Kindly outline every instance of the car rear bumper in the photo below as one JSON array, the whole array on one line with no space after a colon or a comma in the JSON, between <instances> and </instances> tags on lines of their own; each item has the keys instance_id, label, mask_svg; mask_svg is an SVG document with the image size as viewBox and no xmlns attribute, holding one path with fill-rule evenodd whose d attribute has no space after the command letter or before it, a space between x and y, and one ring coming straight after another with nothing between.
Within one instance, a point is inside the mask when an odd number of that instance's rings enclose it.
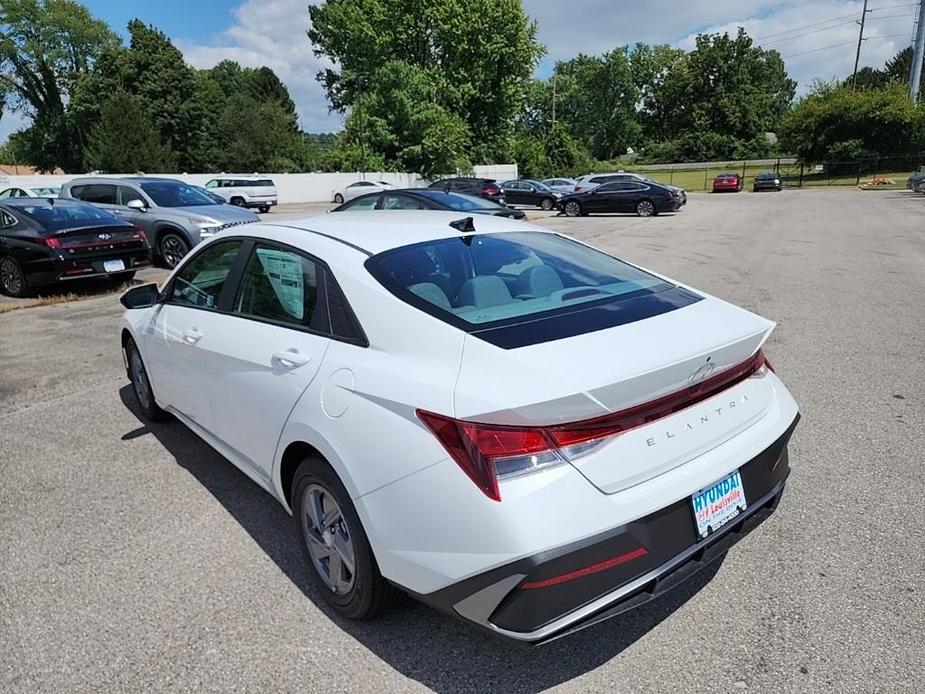
<instances>
[{"instance_id":1,"label":"car rear bumper","mask_svg":"<svg viewBox=\"0 0 925 694\"><path fill-rule=\"evenodd\" d=\"M31 263L23 268L27 273L30 286L38 286L63 281L88 278L95 278L118 275L129 272L133 272L151 265L150 250L146 247L129 250L114 249L110 251L84 256L69 256L57 257ZM124 269L115 271L107 271L104 266L105 261L119 260L123 262Z\"/></svg>"},{"instance_id":2,"label":"car rear bumper","mask_svg":"<svg viewBox=\"0 0 925 694\"><path fill-rule=\"evenodd\" d=\"M553 640L642 605L684 582L725 552L773 513L780 501L789 472L788 441L799 420L799 414L783 434L768 447L739 468L748 505L747 509L703 540L697 536L690 498L686 497L644 517L582 541L543 552L469 578L427 595L415 595L422 601L506 637L533 644Z\"/></svg>"}]
</instances>

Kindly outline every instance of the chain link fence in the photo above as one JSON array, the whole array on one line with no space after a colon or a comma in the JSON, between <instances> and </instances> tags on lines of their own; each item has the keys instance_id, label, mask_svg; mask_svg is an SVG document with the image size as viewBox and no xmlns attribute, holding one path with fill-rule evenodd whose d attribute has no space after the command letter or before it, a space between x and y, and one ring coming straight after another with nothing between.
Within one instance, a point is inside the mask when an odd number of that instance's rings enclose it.
<instances>
[{"instance_id":1,"label":"chain link fence","mask_svg":"<svg viewBox=\"0 0 925 694\"><path fill-rule=\"evenodd\" d=\"M684 188L690 191L712 191L713 179L719 174L737 173L743 177L743 189L751 189L756 176L763 172L773 172L779 176L785 187L797 188L819 186L866 186L882 188L905 188L907 177L925 168L925 153L898 157L878 157L849 161L800 162L791 158L756 161L740 161L699 165L686 164L640 167L642 173L664 183Z\"/></svg>"}]
</instances>

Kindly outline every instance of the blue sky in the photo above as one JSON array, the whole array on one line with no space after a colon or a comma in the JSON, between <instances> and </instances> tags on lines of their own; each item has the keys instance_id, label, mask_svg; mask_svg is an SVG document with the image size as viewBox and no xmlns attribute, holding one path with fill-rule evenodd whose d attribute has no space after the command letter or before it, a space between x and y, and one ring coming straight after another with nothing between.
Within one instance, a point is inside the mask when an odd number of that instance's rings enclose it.
<instances>
[{"instance_id":1,"label":"blue sky","mask_svg":"<svg viewBox=\"0 0 925 694\"><path fill-rule=\"evenodd\" d=\"M665 43L685 48L691 48L696 34L705 31L733 31L743 25L761 46L780 50L790 73L805 91L815 78L830 79L846 77L852 70L861 0L581 0L523 0L525 10L537 21L540 40L548 51L537 71L542 76L548 74L556 60L567 59L581 52L593 54L636 42ZM86 6L124 36L127 22L135 16L167 33L194 67L207 68L227 57L248 66L270 65L290 89L306 131L319 132L339 129L343 117L329 113L323 93L314 76L329 63L314 56L305 33L309 27L307 0L86 0ZM869 0L868 41L864 42L861 65L879 66L911 41L915 0ZM0 122L0 142L24 122L15 114L5 114Z\"/></svg>"}]
</instances>

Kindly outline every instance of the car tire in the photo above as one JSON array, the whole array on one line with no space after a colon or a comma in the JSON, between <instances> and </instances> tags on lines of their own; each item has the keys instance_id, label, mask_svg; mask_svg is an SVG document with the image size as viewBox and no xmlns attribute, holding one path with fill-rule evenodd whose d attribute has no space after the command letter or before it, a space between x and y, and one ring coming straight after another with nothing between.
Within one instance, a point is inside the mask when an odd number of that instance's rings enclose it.
<instances>
[{"instance_id":1,"label":"car tire","mask_svg":"<svg viewBox=\"0 0 925 694\"><path fill-rule=\"evenodd\" d=\"M190 246L186 239L178 232L172 231L162 232L158 240L158 255L165 266L169 269L173 269L190 250Z\"/></svg>"},{"instance_id":2,"label":"car tire","mask_svg":"<svg viewBox=\"0 0 925 694\"><path fill-rule=\"evenodd\" d=\"M135 399L146 419L150 421L164 421L170 418L169 414L157 405L152 387L143 360L136 344L130 337L125 344L125 353L128 366L129 377L132 383Z\"/></svg>"},{"instance_id":3,"label":"car tire","mask_svg":"<svg viewBox=\"0 0 925 694\"><path fill-rule=\"evenodd\" d=\"M545 211L549 211L554 208L555 202L552 198L542 198L540 205L541 209Z\"/></svg>"},{"instance_id":4,"label":"car tire","mask_svg":"<svg viewBox=\"0 0 925 694\"><path fill-rule=\"evenodd\" d=\"M129 282L134 279L136 272L134 271L127 271L125 272L121 272L110 275L109 278L113 283L117 284L121 284Z\"/></svg>"},{"instance_id":5,"label":"car tire","mask_svg":"<svg viewBox=\"0 0 925 694\"><path fill-rule=\"evenodd\" d=\"M334 195L334 202L337 204L343 204L344 200L343 196L339 193Z\"/></svg>"},{"instance_id":6,"label":"car tire","mask_svg":"<svg viewBox=\"0 0 925 694\"><path fill-rule=\"evenodd\" d=\"M239 196L235 196L230 199L230 204L234 206L241 207L246 207L246 203L244 199Z\"/></svg>"},{"instance_id":7,"label":"car tire","mask_svg":"<svg viewBox=\"0 0 925 694\"><path fill-rule=\"evenodd\" d=\"M270 207L266 206L262 206L258 208L258 209L260 213L265 214L269 213L270 209Z\"/></svg>"},{"instance_id":8,"label":"car tire","mask_svg":"<svg viewBox=\"0 0 925 694\"><path fill-rule=\"evenodd\" d=\"M655 216L657 212L655 205L649 200L640 200L636 206L636 212L639 217L648 217Z\"/></svg>"},{"instance_id":9,"label":"car tire","mask_svg":"<svg viewBox=\"0 0 925 694\"><path fill-rule=\"evenodd\" d=\"M12 256L4 256L0 258L0 291L9 296L16 298L21 298L28 294L29 286L28 279L17 261Z\"/></svg>"},{"instance_id":10,"label":"car tire","mask_svg":"<svg viewBox=\"0 0 925 694\"><path fill-rule=\"evenodd\" d=\"M577 217L582 215L583 213L580 202L574 201L569 201L564 205L563 210L567 216L572 217Z\"/></svg>"},{"instance_id":11,"label":"car tire","mask_svg":"<svg viewBox=\"0 0 925 694\"><path fill-rule=\"evenodd\" d=\"M332 468L323 460L317 457L308 457L300 464L293 478L291 500L293 521L300 548L312 582L325 601L341 616L355 620L369 619L381 613L395 601L398 591L382 577L356 510L345 488ZM352 559L353 571L348 568Z\"/></svg>"}]
</instances>

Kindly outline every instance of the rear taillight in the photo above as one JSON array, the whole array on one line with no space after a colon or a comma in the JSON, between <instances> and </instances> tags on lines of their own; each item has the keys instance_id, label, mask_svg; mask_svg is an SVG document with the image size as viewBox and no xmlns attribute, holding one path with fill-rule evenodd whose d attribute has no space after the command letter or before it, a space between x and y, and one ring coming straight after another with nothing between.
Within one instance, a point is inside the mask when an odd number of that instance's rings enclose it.
<instances>
[{"instance_id":1,"label":"rear taillight","mask_svg":"<svg viewBox=\"0 0 925 694\"><path fill-rule=\"evenodd\" d=\"M39 239L41 243L51 249L57 249L61 248L61 243L59 239L53 236L51 237L43 237Z\"/></svg>"},{"instance_id":2,"label":"rear taillight","mask_svg":"<svg viewBox=\"0 0 925 694\"><path fill-rule=\"evenodd\" d=\"M487 497L500 502L499 481L576 460L606 444L614 437L692 406L752 376L764 376L771 367L762 351L758 350L750 359L709 378L646 403L595 418L572 423L532 427L497 425L460 420L418 409L417 416L433 433L454 460Z\"/></svg>"},{"instance_id":3,"label":"rear taillight","mask_svg":"<svg viewBox=\"0 0 925 694\"><path fill-rule=\"evenodd\" d=\"M143 242L147 241L145 232L140 227L135 227L134 230L133 238Z\"/></svg>"}]
</instances>

